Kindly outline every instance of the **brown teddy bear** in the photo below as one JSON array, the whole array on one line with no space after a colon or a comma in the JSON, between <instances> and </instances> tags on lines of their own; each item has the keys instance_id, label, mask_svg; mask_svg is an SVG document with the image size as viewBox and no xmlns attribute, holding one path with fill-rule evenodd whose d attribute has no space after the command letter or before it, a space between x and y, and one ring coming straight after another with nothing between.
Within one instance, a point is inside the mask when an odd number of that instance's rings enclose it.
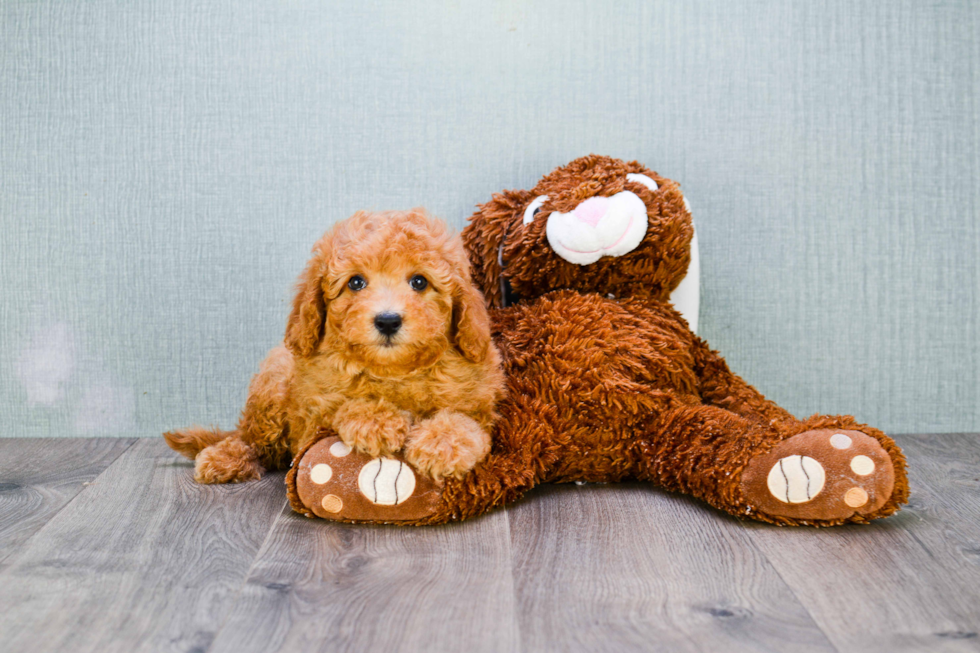
<instances>
[{"instance_id":1,"label":"brown teddy bear","mask_svg":"<svg viewBox=\"0 0 980 653\"><path fill-rule=\"evenodd\" d=\"M396 456L376 459L348 449L329 431L298 454L286 479L291 503L298 512L342 521L430 524L471 517L513 501L541 482L648 480L669 490L687 493L731 514L772 523L823 526L866 521L895 513L908 497L905 456L886 434L846 416L816 416L799 421L728 369L724 359L693 332L668 300L689 269L693 232L690 211L678 185L638 163L589 155L547 174L532 190L499 192L476 212L462 234L477 282L491 306L492 335L500 350L507 379L507 396L499 405L490 455L465 477L438 484L414 472Z\"/></svg>"}]
</instances>

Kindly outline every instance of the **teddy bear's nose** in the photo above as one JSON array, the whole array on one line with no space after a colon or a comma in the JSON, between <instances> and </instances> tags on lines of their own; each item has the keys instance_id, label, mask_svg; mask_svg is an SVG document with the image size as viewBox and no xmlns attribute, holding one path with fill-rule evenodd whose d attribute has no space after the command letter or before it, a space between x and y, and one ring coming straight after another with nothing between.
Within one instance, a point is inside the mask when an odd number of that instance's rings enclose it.
<instances>
[{"instance_id":1,"label":"teddy bear's nose","mask_svg":"<svg viewBox=\"0 0 980 653\"><path fill-rule=\"evenodd\" d=\"M605 214L608 208L610 202L609 198L603 197L592 197L578 205L574 210L573 213L577 219L588 224L592 227L595 227L599 221Z\"/></svg>"},{"instance_id":2,"label":"teddy bear's nose","mask_svg":"<svg viewBox=\"0 0 980 653\"><path fill-rule=\"evenodd\" d=\"M392 336L399 330L402 323L402 318L399 314L391 312L386 312L376 315L374 321L375 327L380 333L386 336Z\"/></svg>"}]
</instances>

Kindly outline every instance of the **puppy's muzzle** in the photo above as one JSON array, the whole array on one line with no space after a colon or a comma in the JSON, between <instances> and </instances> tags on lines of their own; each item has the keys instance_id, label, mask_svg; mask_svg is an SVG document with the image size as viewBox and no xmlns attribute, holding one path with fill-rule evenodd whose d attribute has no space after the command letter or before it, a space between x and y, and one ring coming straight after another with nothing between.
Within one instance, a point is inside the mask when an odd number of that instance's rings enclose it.
<instances>
[{"instance_id":1,"label":"puppy's muzzle","mask_svg":"<svg viewBox=\"0 0 980 653\"><path fill-rule=\"evenodd\" d=\"M375 328L383 335L390 338L398 332L402 324L402 318L399 314L391 312L386 312L377 315L374 320Z\"/></svg>"}]
</instances>

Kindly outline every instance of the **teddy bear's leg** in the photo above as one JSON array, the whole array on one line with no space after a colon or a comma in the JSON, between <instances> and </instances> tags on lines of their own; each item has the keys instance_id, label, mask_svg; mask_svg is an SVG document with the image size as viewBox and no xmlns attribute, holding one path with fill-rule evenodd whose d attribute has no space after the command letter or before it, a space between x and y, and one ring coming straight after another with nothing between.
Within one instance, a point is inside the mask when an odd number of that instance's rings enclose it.
<instances>
[{"instance_id":1,"label":"teddy bear's leg","mask_svg":"<svg viewBox=\"0 0 980 653\"><path fill-rule=\"evenodd\" d=\"M318 516L327 519L352 522L394 522L409 523L430 515L437 510L442 498L442 488L412 468L399 453L374 456L349 446L332 431L322 428L317 438L299 451L286 478L288 496L294 510L310 517Z\"/></svg>"},{"instance_id":2,"label":"teddy bear's leg","mask_svg":"<svg viewBox=\"0 0 980 653\"><path fill-rule=\"evenodd\" d=\"M741 474L741 493L760 513L761 517L781 522L827 525L848 522L865 522L892 514L907 502L909 493L905 457L893 440L877 429L858 423L850 416L815 416L791 426L782 426L783 438L767 452L757 452Z\"/></svg>"},{"instance_id":3,"label":"teddy bear's leg","mask_svg":"<svg viewBox=\"0 0 980 653\"><path fill-rule=\"evenodd\" d=\"M561 444L555 436L555 409L527 396L516 394L498 408L505 418L498 422L493 434L493 449L489 455L461 479L450 478L439 484L413 468L401 454L373 457L351 449L332 432L324 429L316 440L300 450L286 479L288 495L293 509L310 517L316 516L336 521L390 523L413 525L442 523L475 516L515 500L536 484L548 468L559 456Z\"/></svg>"},{"instance_id":4,"label":"teddy bear's leg","mask_svg":"<svg viewBox=\"0 0 980 653\"><path fill-rule=\"evenodd\" d=\"M652 432L656 435L640 443L641 476L673 490L689 493L729 513L775 523L829 525L851 522L865 522L894 513L908 497L904 458L895 444L882 433L845 417L812 418L804 422L790 421L768 424L759 419L750 419L713 406L688 406L676 408L663 416Z\"/></svg>"},{"instance_id":5,"label":"teddy bear's leg","mask_svg":"<svg viewBox=\"0 0 980 653\"><path fill-rule=\"evenodd\" d=\"M811 523L830 524L865 521L894 513L908 498L908 488L905 459L899 447L881 431L858 423L851 417L816 416L802 422L768 399L728 368L724 359L701 339L696 339L694 354L702 398L705 403L735 414L756 426L760 433L773 432L777 439L754 443L751 461L743 463L744 472L740 474L740 487L746 506L738 508L760 519L785 523Z\"/></svg>"},{"instance_id":6,"label":"teddy bear's leg","mask_svg":"<svg viewBox=\"0 0 980 653\"><path fill-rule=\"evenodd\" d=\"M699 381L699 388L703 403L721 408L753 421L761 421L766 424L797 421L790 413L765 397L752 386L730 370L724 358L714 351L700 338L696 338L694 351L695 371Z\"/></svg>"}]
</instances>

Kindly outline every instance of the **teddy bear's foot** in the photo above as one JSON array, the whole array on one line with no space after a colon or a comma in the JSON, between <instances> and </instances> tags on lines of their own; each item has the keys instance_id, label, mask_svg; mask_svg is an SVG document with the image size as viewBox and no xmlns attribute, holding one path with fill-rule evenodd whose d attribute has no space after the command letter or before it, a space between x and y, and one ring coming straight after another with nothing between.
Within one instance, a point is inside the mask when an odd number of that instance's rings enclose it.
<instances>
[{"instance_id":1,"label":"teddy bear's foot","mask_svg":"<svg viewBox=\"0 0 980 653\"><path fill-rule=\"evenodd\" d=\"M744 500L755 513L782 521L823 522L866 521L882 515L875 514L891 497L895 484L894 466L887 452L875 438L854 430L817 429L804 432L789 438L777 445L772 451L751 460L742 475L741 489Z\"/></svg>"},{"instance_id":2,"label":"teddy bear's foot","mask_svg":"<svg viewBox=\"0 0 980 653\"><path fill-rule=\"evenodd\" d=\"M432 480L417 472L399 456L372 457L352 449L337 437L326 437L316 442L299 454L287 478L289 496L294 509L308 516L348 522L398 522L418 520L435 512L441 500L442 491Z\"/></svg>"}]
</instances>

